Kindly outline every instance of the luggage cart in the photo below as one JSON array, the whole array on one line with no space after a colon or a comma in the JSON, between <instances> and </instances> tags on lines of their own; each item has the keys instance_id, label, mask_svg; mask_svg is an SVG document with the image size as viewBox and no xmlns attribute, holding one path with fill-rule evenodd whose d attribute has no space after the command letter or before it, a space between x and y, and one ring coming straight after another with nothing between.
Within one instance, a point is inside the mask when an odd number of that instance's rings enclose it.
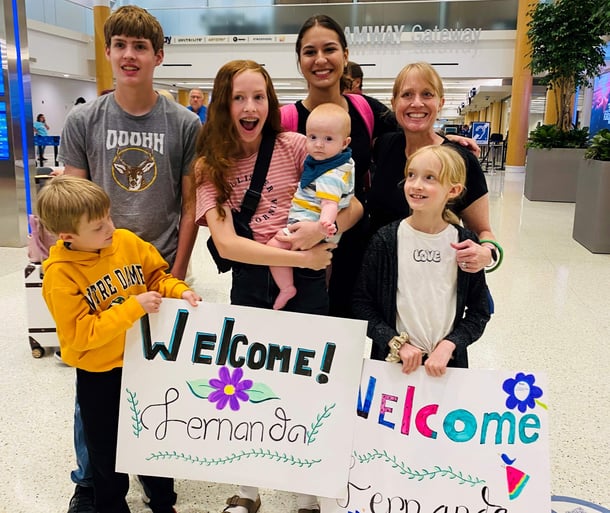
<instances>
[{"instance_id":1,"label":"luggage cart","mask_svg":"<svg viewBox=\"0 0 610 513\"><path fill-rule=\"evenodd\" d=\"M45 354L45 347L59 347L59 341L57 337L55 323L42 296L42 281L43 275L41 261L47 257L49 247L55 243L55 237L42 229L36 216L31 215L29 219L31 231L28 252L29 263L25 266L24 273L28 328L28 338L33 358L42 358ZM38 192L51 177L52 168L37 168L38 172L35 179Z\"/></svg>"},{"instance_id":2,"label":"luggage cart","mask_svg":"<svg viewBox=\"0 0 610 513\"><path fill-rule=\"evenodd\" d=\"M42 296L42 264L30 263L24 269L25 279L26 299L29 343L33 358L40 358L45 355L45 347L59 347L59 341L57 337L55 323Z\"/></svg>"}]
</instances>

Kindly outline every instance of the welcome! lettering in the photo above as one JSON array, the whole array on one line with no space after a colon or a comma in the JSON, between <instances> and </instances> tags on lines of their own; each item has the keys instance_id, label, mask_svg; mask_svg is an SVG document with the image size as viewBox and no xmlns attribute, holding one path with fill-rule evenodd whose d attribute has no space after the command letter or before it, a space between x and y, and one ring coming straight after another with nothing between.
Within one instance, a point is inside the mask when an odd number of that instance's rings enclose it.
<instances>
[{"instance_id":1,"label":"welcome! lettering","mask_svg":"<svg viewBox=\"0 0 610 513\"><path fill-rule=\"evenodd\" d=\"M323 384L328 383L336 347L335 343L327 342L320 358L316 350L303 347L294 348L289 344L251 342L245 333L233 333L236 322L234 318L225 317L219 333L209 332L197 332L194 341L191 356L192 363L197 364L222 366L228 365L234 368L246 367L253 370L262 369L310 377L314 374L313 363L319 359L319 372L315 378L318 383ZM189 314L186 309L178 309L169 344L158 342L153 343L148 316L144 316L141 321L142 342L144 358L151 361L159 354L165 361L176 361L180 351Z\"/></svg>"}]
</instances>

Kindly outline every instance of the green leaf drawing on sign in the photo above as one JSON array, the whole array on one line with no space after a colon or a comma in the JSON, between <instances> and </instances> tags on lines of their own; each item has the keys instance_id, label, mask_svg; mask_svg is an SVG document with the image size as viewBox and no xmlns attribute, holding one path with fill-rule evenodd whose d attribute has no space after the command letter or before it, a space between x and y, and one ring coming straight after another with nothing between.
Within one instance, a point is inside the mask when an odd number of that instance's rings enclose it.
<instances>
[{"instance_id":1,"label":"green leaf drawing on sign","mask_svg":"<svg viewBox=\"0 0 610 513\"><path fill-rule=\"evenodd\" d=\"M316 421L311 424L311 429L308 433L307 438L307 444L309 445L315 442L317 436L322 425L324 420L329 418L331 414L331 410L337 405L334 403L329 406L325 406L323 412L316 416Z\"/></svg>"},{"instance_id":2,"label":"green leaf drawing on sign","mask_svg":"<svg viewBox=\"0 0 610 513\"><path fill-rule=\"evenodd\" d=\"M267 385L263 383L254 383L252 387L247 392L250 402L255 404L274 399L279 399L278 395L274 393L272 389ZM197 379L199 380L186 381L192 393L196 396L203 399L208 399L209 395L217 389L209 385L209 379Z\"/></svg>"},{"instance_id":3,"label":"green leaf drawing on sign","mask_svg":"<svg viewBox=\"0 0 610 513\"><path fill-rule=\"evenodd\" d=\"M198 380L186 381L192 393L196 396L203 399L207 399L210 393L216 390L216 389L208 384L210 380L206 379L200 379Z\"/></svg>"},{"instance_id":4,"label":"green leaf drawing on sign","mask_svg":"<svg viewBox=\"0 0 610 513\"><path fill-rule=\"evenodd\" d=\"M279 395L278 397L269 386L263 383L254 383L251 389L247 391L249 398L250 402L255 403L260 403L269 400L275 399L279 399Z\"/></svg>"},{"instance_id":5,"label":"green leaf drawing on sign","mask_svg":"<svg viewBox=\"0 0 610 513\"><path fill-rule=\"evenodd\" d=\"M131 419L133 422L132 427L133 431L133 435L137 438L139 438L139 435L143 429L140 419L140 411L138 408L139 401L136 398L136 393L133 393L126 389L127 396L127 400L129 404L132 414Z\"/></svg>"},{"instance_id":6,"label":"green leaf drawing on sign","mask_svg":"<svg viewBox=\"0 0 610 513\"><path fill-rule=\"evenodd\" d=\"M208 458L191 455L174 451L160 451L155 453L151 453L146 459L147 461L156 460L179 460L194 464L209 466L224 465L234 463L243 459L256 458L270 459L280 463L285 463L293 466L310 468L314 465L322 461L319 459L304 459L267 449L258 448L245 451L243 450L223 457L215 458Z\"/></svg>"},{"instance_id":7,"label":"green leaf drawing on sign","mask_svg":"<svg viewBox=\"0 0 610 513\"><path fill-rule=\"evenodd\" d=\"M354 456L361 464L369 463L375 460L379 459L388 464L394 469L409 479L414 479L421 481L424 479L433 479L437 476L444 477L457 480L459 484L466 484L472 486L484 484L486 481L469 474L465 475L460 471L456 471L450 466L445 469L435 465L432 470L422 469L421 470L413 469L401 461L398 461L395 455L390 455L387 451L374 449L373 451L361 454L354 452Z\"/></svg>"}]
</instances>

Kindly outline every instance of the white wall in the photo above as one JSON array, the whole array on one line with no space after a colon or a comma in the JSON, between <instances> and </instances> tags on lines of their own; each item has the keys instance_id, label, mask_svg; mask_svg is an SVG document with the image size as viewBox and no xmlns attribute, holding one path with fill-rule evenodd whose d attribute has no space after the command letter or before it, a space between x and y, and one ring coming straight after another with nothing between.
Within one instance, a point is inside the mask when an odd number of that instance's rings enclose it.
<instances>
[{"instance_id":1,"label":"white wall","mask_svg":"<svg viewBox=\"0 0 610 513\"><path fill-rule=\"evenodd\" d=\"M72 75L84 78L95 76L95 48L93 38L87 35L28 19L27 23L28 43L30 58L30 69L36 72L47 72Z\"/></svg>"},{"instance_id":2,"label":"white wall","mask_svg":"<svg viewBox=\"0 0 610 513\"><path fill-rule=\"evenodd\" d=\"M81 96L90 101L97 97L97 85L93 82L39 75L31 75L32 112L34 120L39 113L45 114L46 121L50 128L49 135L60 135L63 127L66 115L73 106L77 97Z\"/></svg>"}]
</instances>

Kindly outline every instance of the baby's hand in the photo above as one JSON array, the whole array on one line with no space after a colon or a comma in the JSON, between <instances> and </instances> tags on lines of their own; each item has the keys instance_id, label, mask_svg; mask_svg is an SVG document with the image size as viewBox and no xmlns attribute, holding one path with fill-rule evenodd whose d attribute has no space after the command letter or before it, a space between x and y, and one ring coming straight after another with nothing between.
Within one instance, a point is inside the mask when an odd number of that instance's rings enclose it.
<instances>
[{"instance_id":1,"label":"baby's hand","mask_svg":"<svg viewBox=\"0 0 610 513\"><path fill-rule=\"evenodd\" d=\"M337 229L335 223L332 223L328 221L319 221L320 225L321 231L325 236L326 237L332 237L337 231Z\"/></svg>"},{"instance_id":2,"label":"baby's hand","mask_svg":"<svg viewBox=\"0 0 610 513\"><path fill-rule=\"evenodd\" d=\"M149 291L137 295L136 298L143 308L147 313L153 313L158 312L162 301L162 297L160 293L153 291Z\"/></svg>"},{"instance_id":3,"label":"baby's hand","mask_svg":"<svg viewBox=\"0 0 610 513\"><path fill-rule=\"evenodd\" d=\"M197 306L199 301L202 301L202 299L198 294L191 290L184 291L181 297L185 300L188 301L191 306Z\"/></svg>"}]
</instances>

